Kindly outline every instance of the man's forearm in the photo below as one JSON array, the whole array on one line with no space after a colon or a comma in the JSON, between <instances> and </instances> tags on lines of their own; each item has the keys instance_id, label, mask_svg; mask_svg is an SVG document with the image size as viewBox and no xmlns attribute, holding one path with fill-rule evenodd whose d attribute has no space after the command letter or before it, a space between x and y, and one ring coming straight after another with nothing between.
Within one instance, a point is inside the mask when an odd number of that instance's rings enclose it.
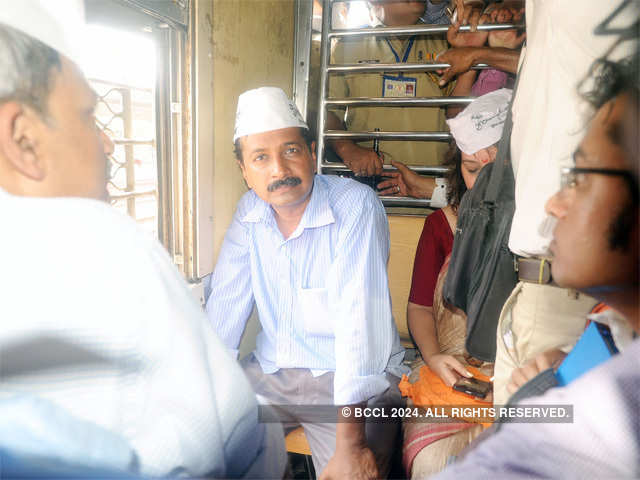
<instances>
[{"instance_id":1,"label":"man's forearm","mask_svg":"<svg viewBox=\"0 0 640 480\"><path fill-rule=\"evenodd\" d=\"M365 429L365 422L364 418L357 422L353 420L353 417L342 417L342 408L340 408L339 413L343 421L339 421L336 427L336 450L340 449L357 448L367 447ZM361 403L348 406L353 413L354 408L364 408L367 403Z\"/></svg>"},{"instance_id":2,"label":"man's forearm","mask_svg":"<svg viewBox=\"0 0 640 480\"><path fill-rule=\"evenodd\" d=\"M490 47L481 47L474 50L474 64L478 64L485 63L494 68L503 71L514 74L517 72L518 61L520 55L520 51L501 47L492 48Z\"/></svg>"}]
</instances>

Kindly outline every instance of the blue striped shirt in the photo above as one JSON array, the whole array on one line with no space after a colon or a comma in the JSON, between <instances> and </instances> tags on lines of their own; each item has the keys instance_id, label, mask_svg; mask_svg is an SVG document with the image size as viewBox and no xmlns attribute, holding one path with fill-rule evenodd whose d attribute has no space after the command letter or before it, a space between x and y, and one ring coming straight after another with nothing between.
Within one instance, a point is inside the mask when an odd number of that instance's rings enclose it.
<instances>
[{"instance_id":1,"label":"blue striped shirt","mask_svg":"<svg viewBox=\"0 0 640 480\"><path fill-rule=\"evenodd\" d=\"M398 375L404 370L401 364L404 355L392 315L386 267L389 254L389 230L384 208L373 190L352 180L316 174L310 200L296 230L286 240L278 229L273 209L251 190L242 197L224 240L216 267L211 278L211 292L206 305L207 314L224 343L231 349L237 349L246 323L255 303L263 330L258 334L255 354L265 373L272 373L281 368L308 368L314 371L335 371L334 402L339 405L363 402L388 388L385 371Z\"/></svg>"}]
</instances>

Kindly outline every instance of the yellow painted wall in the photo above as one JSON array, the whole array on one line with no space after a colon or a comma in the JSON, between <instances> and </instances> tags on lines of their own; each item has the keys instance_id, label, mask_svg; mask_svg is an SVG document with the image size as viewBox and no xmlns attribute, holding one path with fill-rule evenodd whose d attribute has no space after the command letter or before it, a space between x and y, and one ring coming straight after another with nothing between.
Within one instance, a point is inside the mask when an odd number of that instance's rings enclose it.
<instances>
[{"instance_id":1,"label":"yellow painted wall","mask_svg":"<svg viewBox=\"0 0 640 480\"><path fill-rule=\"evenodd\" d=\"M388 266L389 285L391 293L393 314L402 343L406 346L413 347L407 324L406 311L411 284L411 280L416 249L424 223L424 217L416 216L389 215L390 241L390 254Z\"/></svg>"},{"instance_id":2,"label":"yellow painted wall","mask_svg":"<svg viewBox=\"0 0 640 480\"><path fill-rule=\"evenodd\" d=\"M232 141L237 97L246 90L262 86L276 86L282 88L290 97L292 93L294 34L294 0L213 0L213 15L214 111L214 246L216 259L223 238L239 199L247 191L234 157Z\"/></svg>"}]
</instances>

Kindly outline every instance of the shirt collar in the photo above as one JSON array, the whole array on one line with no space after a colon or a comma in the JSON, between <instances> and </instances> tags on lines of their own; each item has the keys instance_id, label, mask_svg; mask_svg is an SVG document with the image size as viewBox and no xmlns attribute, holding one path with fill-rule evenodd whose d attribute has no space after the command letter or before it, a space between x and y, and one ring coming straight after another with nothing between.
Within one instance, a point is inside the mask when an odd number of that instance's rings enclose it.
<instances>
[{"instance_id":1,"label":"shirt collar","mask_svg":"<svg viewBox=\"0 0 640 480\"><path fill-rule=\"evenodd\" d=\"M317 174L315 177L310 201L306 208L297 230L299 229L320 227L336 222L329 202L328 186Z\"/></svg>"},{"instance_id":2,"label":"shirt collar","mask_svg":"<svg viewBox=\"0 0 640 480\"><path fill-rule=\"evenodd\" d=\"M320 227L336 222L329 202L328 186L316 175L314 179L310 200L304 212L298 227L291 237L298 236L303 229ZM256 223L274 220L273 211L270 205L258 197L253 193L255 197L255 203L241 219L240 221Z\"/></svg>"}]
</instances>

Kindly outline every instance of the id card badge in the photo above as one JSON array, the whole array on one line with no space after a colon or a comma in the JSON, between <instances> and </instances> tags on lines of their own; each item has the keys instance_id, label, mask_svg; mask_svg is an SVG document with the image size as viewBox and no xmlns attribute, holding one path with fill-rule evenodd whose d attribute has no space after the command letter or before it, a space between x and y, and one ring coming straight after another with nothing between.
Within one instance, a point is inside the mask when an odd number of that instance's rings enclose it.
<instances>
[{"instance_id":1,"label":"id card badge","mask_svg":"<svg viewBox=\"0 0 640 480\"><path fill-rule=\"evenodd\" d=\"M383 75L382 91L382 97L416 97L417 78L412 77Z\"/></svg>"}]
</instances>

